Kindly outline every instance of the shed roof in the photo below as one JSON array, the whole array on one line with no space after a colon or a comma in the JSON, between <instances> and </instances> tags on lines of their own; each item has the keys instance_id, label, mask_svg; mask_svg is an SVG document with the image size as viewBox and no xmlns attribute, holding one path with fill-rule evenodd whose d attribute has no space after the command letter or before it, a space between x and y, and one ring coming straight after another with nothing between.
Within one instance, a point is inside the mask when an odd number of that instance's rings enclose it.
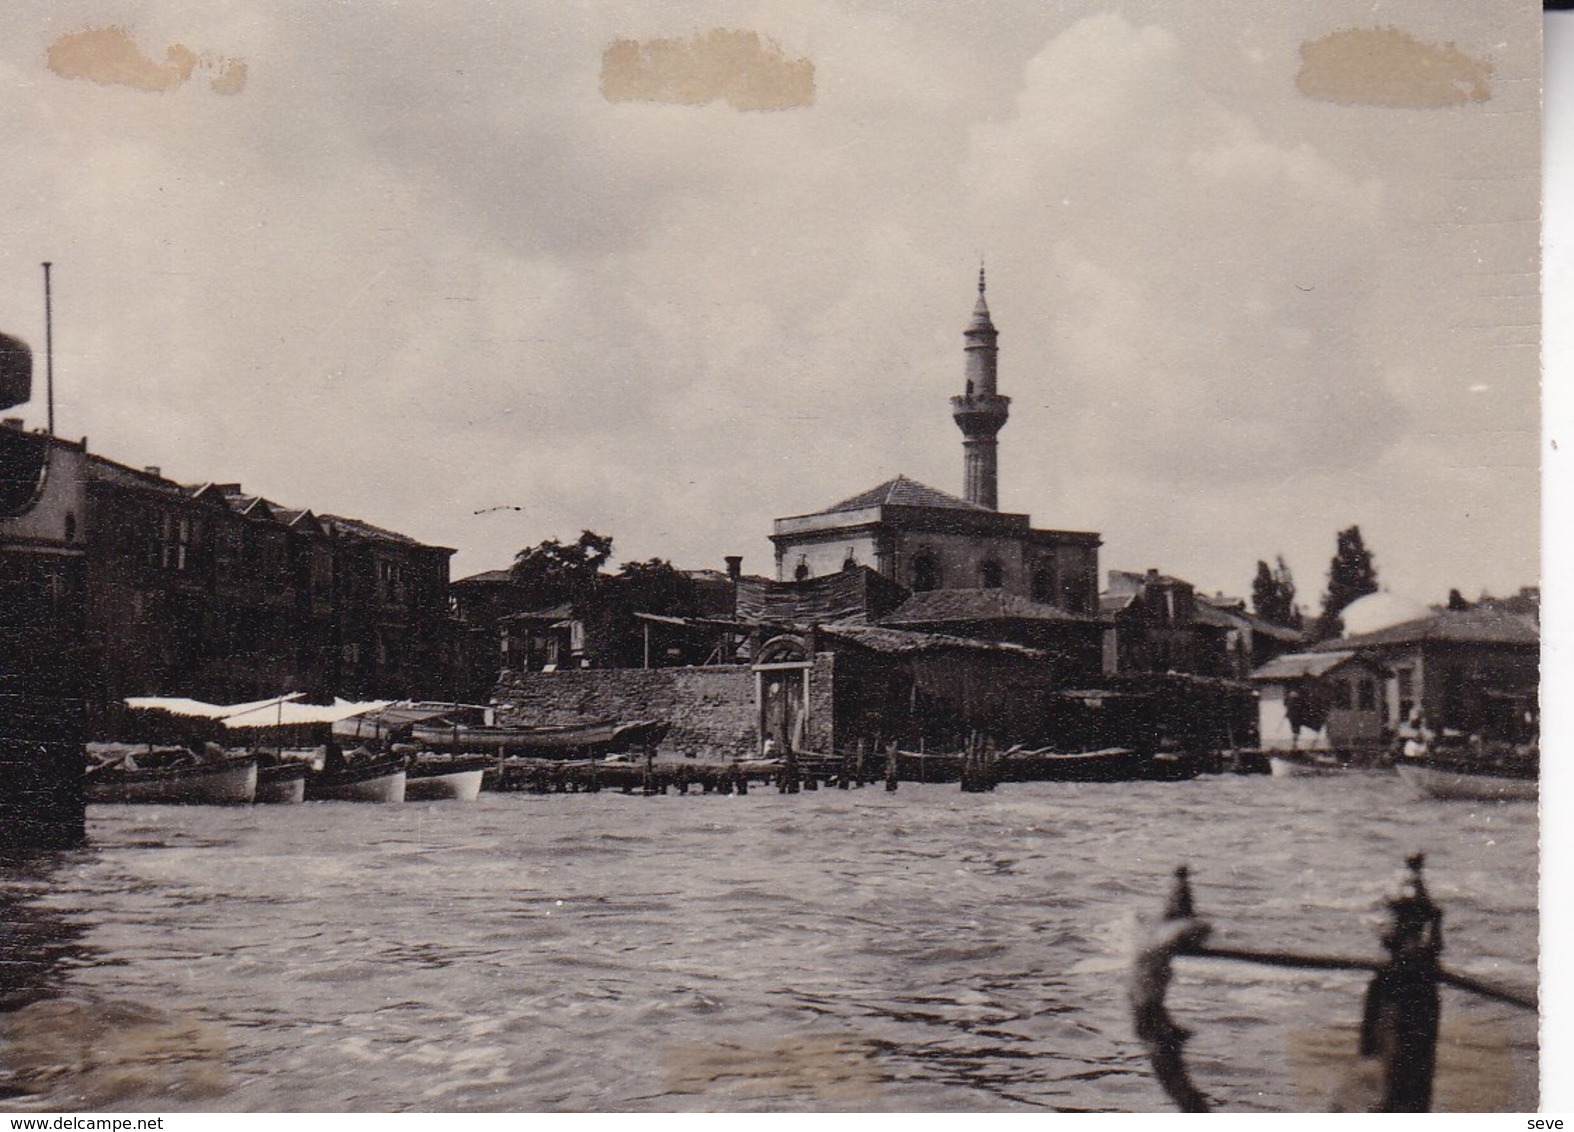
<instances>
[{"instance_id":1,"label":"shed roof","mask_svg":"<svg viewBox=\"0 0 1574 1132\"><path fill-rule=\"evenodd\" d=\"M1250 679L1257 681L1277 681L1321 676L1354 658L1356 652L1346 650L1314 653L1285 654L1270 661L1251 673Z\"/></svg>"}]
</instances>

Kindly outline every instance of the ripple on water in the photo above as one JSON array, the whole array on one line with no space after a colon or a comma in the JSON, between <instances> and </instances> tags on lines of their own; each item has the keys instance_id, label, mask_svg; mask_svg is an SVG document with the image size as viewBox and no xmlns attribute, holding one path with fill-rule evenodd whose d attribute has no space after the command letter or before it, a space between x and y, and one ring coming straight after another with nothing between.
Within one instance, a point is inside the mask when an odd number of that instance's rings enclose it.
<instances>
[{"instance_id":1,"label":"ripple on water","mask_svg":"<svg viewBox=\"0 0 1574 1132\"><path fill-rule=\"evenodd\" d=\"M992 795L962 797L954 785L734 798L484 797L476 806L305 806L242 810L94 807L91 850L0 886L41 946L0 1025L35 1040L22 1061L12 1040L0 1051L0 1090L23 1091L22 1106L310 1110L1149 1110L1169 1107L1151 1079L1125 1013L1124 972L1140 916L1157 913L1176 863L1190 863L1198 906L1222 943L1375 956L1384 899L1408 850L1429 852L1428 880L1448 916L1448 963L1494 980L1535 980L1537 930L1535 807L1439 811L1375 777L1361 785L1226 778L1175 784L1006 786ZM1171 1008L1197 1034L1190 1048L1199 1082L1235 1110L1297 1109L1328 1093L1318 1073L1360 1013L1360 977L1183 960L1171 989ZM1472 1017L1476 1038L1497 1027L1504 1040L1465 1059L1512 1068L1513 1111L1534 1109L1535 1020L1503 1010ZM1450 996L1444 1019L1468 1017Z\"/></svg>"}]
</instances>

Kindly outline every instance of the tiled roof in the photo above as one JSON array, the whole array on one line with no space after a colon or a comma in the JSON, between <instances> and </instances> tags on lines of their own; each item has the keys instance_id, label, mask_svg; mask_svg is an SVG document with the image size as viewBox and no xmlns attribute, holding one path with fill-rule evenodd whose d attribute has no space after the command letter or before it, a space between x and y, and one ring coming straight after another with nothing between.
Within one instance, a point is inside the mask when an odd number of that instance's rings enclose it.
<instances>
[{"instance_id":1,"label":"tiled roof","mask_svg":"<svg viewBox=\"0 0 1574 1132\"><path fill-rule=\"evenodd\" d=\"M899 475L895 478L824 509L823 513L834 513L859 510L879 506L925 507L985 511L989 509Z\"/></svg>"},{"instance_id":2,"label":"tiled roof","mask_svg":"<svg viewBox=\"0 0 1574 1132\"><path fill-rule=\"evenodd\" d=\"M1043 621L1094 621L1092 617L1071 613L1050 604L1032 601L999 589L939 589L914 594L893 612L880 620L883 625L891 625L1014 620Z\"/></svg>"},{"instance_id":3,"label":"tiled roof","mask_svg":"<svg viewBox=\"0 0 1574 1132\"><path fill-rule=\"evenodd\" d=\"M512 581L512 571L505 568L485 571L454 581L451 585L482 584L493 584L508 583Z\"/></svg>"},{"instance_id":4,"label":"tiled roof","mask_svg":"<svg viewBox=\"0 0 1574 1132\"><path fill-rule=\"evenodd\" d=\"M94 481L153 490L172 495L182 495L183 491L179 485L156 474L127 466L100 456L90 454L88 458L88 477Z\"/></svg>"},{"instance_id":5,"label":"tiled roof","mask_svg":"<svg viewBox=\"0 0 1574 1132\"><path fill-rule=\"evenodd\" d=\"M1314 646L1313 651L1326 651L1383 647L1438 642L1530 646L1539 646L1539 630L1532 618L1489 608L1473 608L1468 610L1444 611L1360 635L1329 640Z\"/></svg>"},{"instance_id":6,"label":"tiled roof","mask_svg":"<svg viewBox=\"0 0 1574 1132\"><path fill-rule=\"evenodd\" d=\"M1045 657L1043 652L1020 645L1002 642L994 642L930 633L852 624L822 626L823 635L848 642L878 652L896 655L950 650L982 652L1011 653L1030 658Z\"/></svg>"}]
</instances>

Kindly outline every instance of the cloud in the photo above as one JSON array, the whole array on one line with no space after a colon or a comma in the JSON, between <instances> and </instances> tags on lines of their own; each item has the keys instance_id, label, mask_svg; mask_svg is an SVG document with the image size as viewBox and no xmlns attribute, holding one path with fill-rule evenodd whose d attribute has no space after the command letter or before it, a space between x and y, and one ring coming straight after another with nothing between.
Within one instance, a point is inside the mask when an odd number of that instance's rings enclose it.
<instances>
[{"instance_id":1,"label":"cloud","mask_svg":"<svg viewBox=\"0 0 1574 1132\"><path fill-rule=\"evenodd\" d=\"M1011 117L976 128L968 177L976 206L1006 242L1005 271L1021 292L1040 297L1033 317L1003 327L1034 340L1043 375L1038 388L1001 385L1022 400L1036 400L1062 459L1038 467L1040 475L1108 476L1110 461L1156 485L1206 486L1245 478L1288 477L1331 460L1369 464L1402 433L1406 416L1373 361L1362 309L1370 300L1370 250L1379 233L1382 186L1350 175L1314 148L1271 141L1247 118L1213 99L1169 32L1110 15L1087 18L1054 40L1031 63Z\"/></svg>"}]
</instances>

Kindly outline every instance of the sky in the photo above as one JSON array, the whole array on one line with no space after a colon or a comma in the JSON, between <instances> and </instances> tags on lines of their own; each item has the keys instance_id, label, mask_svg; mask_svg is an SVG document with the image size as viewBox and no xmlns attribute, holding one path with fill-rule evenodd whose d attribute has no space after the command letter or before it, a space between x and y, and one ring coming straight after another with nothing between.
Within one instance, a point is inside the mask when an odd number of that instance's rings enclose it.
<instances>
[{"instance_id":1,"label":"sky","mask_svg":"<svg viewBox=\"0 0 1574 1132\"><path fill-rule=\"evenodd\" d=\"M615 537L617 557L772 572L771 520L817 510L900 473L960 495L962 447L947 401L963 387L963 338L982 256L1012 414L1000 438L1000 505L1046 527L1101 532L1101 569L1161 569L1209 591L1248 595L1257 560L1283 554L1314 613L1339 529L1358 523L1386 588L1424 602L1538 583L1540 7L1412 0L1273 6L1251 3L916 2L346 3L12 1L0 12L1 184L11 208L0 258L0 329L44 347L41 261L52 260L57 428L102 454L188 482L233 481L282 504L361 518L455 550L454 577L507 565L517 549L588 528ZM616 45L670 69L648 82L603 70ZM775 86L711 83L696 56L777 80ZM27 421L43 425L42 365Z\"/></svg>"}]
</instances>

